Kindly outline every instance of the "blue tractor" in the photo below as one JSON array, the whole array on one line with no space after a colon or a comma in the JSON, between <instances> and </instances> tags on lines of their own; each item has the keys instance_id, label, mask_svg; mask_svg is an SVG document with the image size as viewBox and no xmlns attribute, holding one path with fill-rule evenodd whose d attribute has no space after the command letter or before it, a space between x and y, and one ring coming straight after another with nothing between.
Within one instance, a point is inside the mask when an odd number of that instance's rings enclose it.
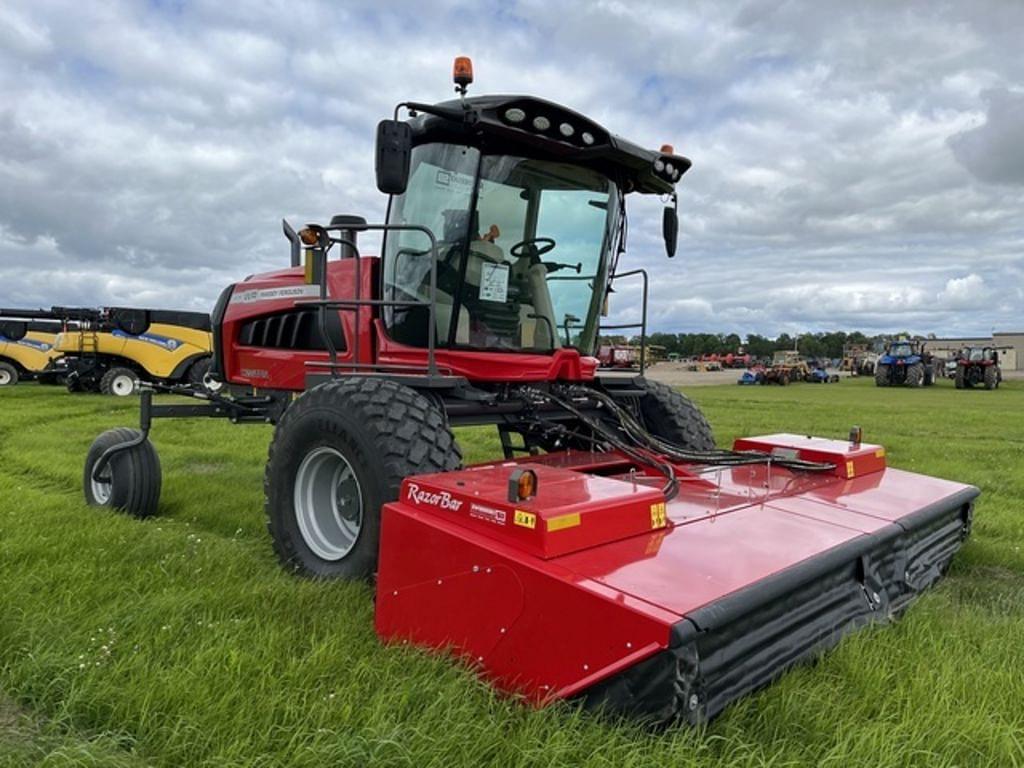
<instances>
[{"instance_id":1,"label":"blue tractor","mask_svg":"<svg viewBox=\"0 0 1024 768\"><path fill-rule=\"evenodd\" d=\"M875 378L876 386L909 386L913 387L928 386L934 384L934 363L930 354L925 352L925 345L923 341L901 339L889 342L883 355L878 359L875 369Z\"/></svg>"}]
</instances>

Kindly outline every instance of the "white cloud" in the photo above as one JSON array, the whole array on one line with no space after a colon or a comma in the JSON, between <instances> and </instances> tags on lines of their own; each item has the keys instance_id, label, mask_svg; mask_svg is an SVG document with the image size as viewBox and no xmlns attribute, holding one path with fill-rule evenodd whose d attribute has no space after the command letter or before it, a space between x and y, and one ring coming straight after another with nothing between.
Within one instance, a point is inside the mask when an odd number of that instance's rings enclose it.
<instances>
[{"instance_id":1,"label":"white cloud","mask_svg":"<svg viewBox=\"0 0 1024 768\"><path fill-rule=\"evenodd\" d=\"M945 309L957 309L964 310L986 308L991 294L982 277L973 273L964 277L958 278L950 278L937 296L938 303Z\"/></svg>"},{"instance_id":2,"label":"white cloud","mask_svg":"<svg viewBox=\"0 0 1024 768\"><path fill-rule=\"evenodd\" d=\"M379 220L385 208L371 181L373 125L401 99L440 100L452 95L447 79L452 54L473 55L478 76L472 92L526 92L568 103L635 141L655 146L669 141L696 163L679 188L682 236L677 259L666 260L661 249L658 201L632 200L629 251L622 265L646 267L652 275L651 322L655 329L775 333L840 327L966 334L1023 323L1020 295L1024 262L1024 188L1020 147L1024 60L1018 53L1024 5L995 1L973 5L800 3L578 2L574 7L537 0L485 4L372 2L215 3L209 0L177 6L25 0L0 7L0 304L145 302L207 309L225 283L281 264L288 253L278 225L283 215L302 223L349 211ZM636 304L625 291L612 309L634 320Z\"/></svg>"}]
</instances>

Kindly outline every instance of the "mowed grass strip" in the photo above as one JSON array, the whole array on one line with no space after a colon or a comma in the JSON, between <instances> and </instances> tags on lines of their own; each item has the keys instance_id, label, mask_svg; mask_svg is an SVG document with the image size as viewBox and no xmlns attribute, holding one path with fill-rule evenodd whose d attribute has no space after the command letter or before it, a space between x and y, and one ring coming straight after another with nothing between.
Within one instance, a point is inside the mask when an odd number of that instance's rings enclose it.
<instances>
[{"instance_id":1,"label":"mowed grass strip","mask_svg":"<svg viewBox=\"0 0 1024 768\"><path fill-rule=\"evenodd\" d=\"M844 436L852 423L863 426L868 440L886 444L892 465L980 485L975 531L944 584L920 600L896 626L856 634L814 666L794 670L768 689L739 703L704 730L677 727L655 730L587 715L569 703L538 711L494 693L458 663L406 648L381 646L372 631L372 591L367 585L309 582L282 573L273 556L264 529L261 482L270 428L203 421L157 421L153 435L165 468L162 515L143 522L84 506L80 491L82 459L90 442L102 430L136 422L134 404L28 385L0 392L0 689L38 724L0 731L0 765L34 765L57 744L53 765L266 766L379 765L440 766L649 765L1024 765L1024 508L1024 385L1009 382L996 392L956 392L948 381L928 390L876 389L867 381L844 381L839 385L696 389L691 394L707 413L721 445L738 435L786 431ZM459 437L469 461L491 459L498 448L489 430L466 430Z\"/></svg>"}]
</instances>

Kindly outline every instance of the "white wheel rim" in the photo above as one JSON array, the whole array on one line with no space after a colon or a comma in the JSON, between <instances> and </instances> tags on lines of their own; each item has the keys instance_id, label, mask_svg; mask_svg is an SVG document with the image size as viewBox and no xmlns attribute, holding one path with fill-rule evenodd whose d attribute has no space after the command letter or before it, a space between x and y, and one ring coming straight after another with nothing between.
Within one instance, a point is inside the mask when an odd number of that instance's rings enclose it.
<instances>
[{"instance_id":1,"label":"white wheel rim","mask_svg":"<svg viewBox=\"0 0 1024 768\"><path fill-rule=\"evenodd\" d=\"M293 500L296 517L303 540L314 554L326 561L342 560L353 548L361 532L363 503L360 485L351 465L338 450L322 445L305 456L296 474Z\"/></svg>"},{"instance_id":2,"label":"white wheel rim","mask_svg":"<svg viewBox=\"0 0 1024 768\"><path fill-rule=\"evenodd\" d=\"M92 494L97 503L101 505L108 505L111 495L112 482L111 475L111 470L109 464L100 476L101 480L97 481L90 473L90 485Z\"/></svg>"},{"instance_id":3,"label":"white wheel rim","mask_svg":"<svg viewBox=\"0 0 1024 768\"><path fill-rule=\"evenodd\" d=\"M0 386L4 386L9 385L12 379L10 372L4 369L0 369Z\"/></svg>"},{"instance_id":4,"label":"white wheel rim","mask_svg":"<svg viewBox=\"0 0 1024 768\"><path fill-rule=\"evenodd\" d=\"M116 396L122 397L130 395L135 391L135 381L130 375L117 375L111 384L111 391Z\"/></svg>"}]
</instances>

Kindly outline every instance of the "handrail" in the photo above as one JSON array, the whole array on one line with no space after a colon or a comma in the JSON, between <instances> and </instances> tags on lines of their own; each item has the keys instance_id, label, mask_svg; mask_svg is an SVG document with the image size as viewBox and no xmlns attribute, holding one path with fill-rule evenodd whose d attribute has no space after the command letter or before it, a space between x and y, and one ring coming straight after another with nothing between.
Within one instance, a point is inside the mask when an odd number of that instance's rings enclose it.
<instances>
[{"instance_id":1,"label":"handrail","mask_svg":"<svg viewBox=\"0 0 1024 768\"><path fill-rule=\"evenodd\" d=\"M354 373L358 368L374 367L360 362L360 311L363 306L394 307L427 306L428 316L427 374L432 377L439 375L436 358L437 240L431 229L422 225L374 224L346 224L321 228L326 232L341 231L417 231L426 235L430 243L430 249L424 253L431 253L429 299L407 300L365 299L361 298L362 282L362 256L355 241L347 238L328 236L329 246L321 250L322 263L317 265L320 293L319 300L296 301L296 305L318 306L318 318L321 332L330 355L332 371L338 367L336 349L326 329L326 313L328 309L354 308L355 334L351 367ZM327 256L330 246L335 244L350 247L355 263L355 299L331 299L328 295L328 283ZM390 366L375 366L382 369Z\"/></svg>"},{"instance_id":2,"label":"handrail","mask_svg":"<svg viewBox=\"0 0 1024 768\"><path fill-rule=\"evenodd\" d=\"M615 324L598 326L598 335L604 330L617 330L635 328L640 328L641 333L640 350L640 374L643 375L646 365L646 339L648 303L648 292L649 278L646 270L641 268L613 275L608 283L611 284L620 279L639 275L642 279L642 317L640 323Z\"/></svg>"}]
</instances>

